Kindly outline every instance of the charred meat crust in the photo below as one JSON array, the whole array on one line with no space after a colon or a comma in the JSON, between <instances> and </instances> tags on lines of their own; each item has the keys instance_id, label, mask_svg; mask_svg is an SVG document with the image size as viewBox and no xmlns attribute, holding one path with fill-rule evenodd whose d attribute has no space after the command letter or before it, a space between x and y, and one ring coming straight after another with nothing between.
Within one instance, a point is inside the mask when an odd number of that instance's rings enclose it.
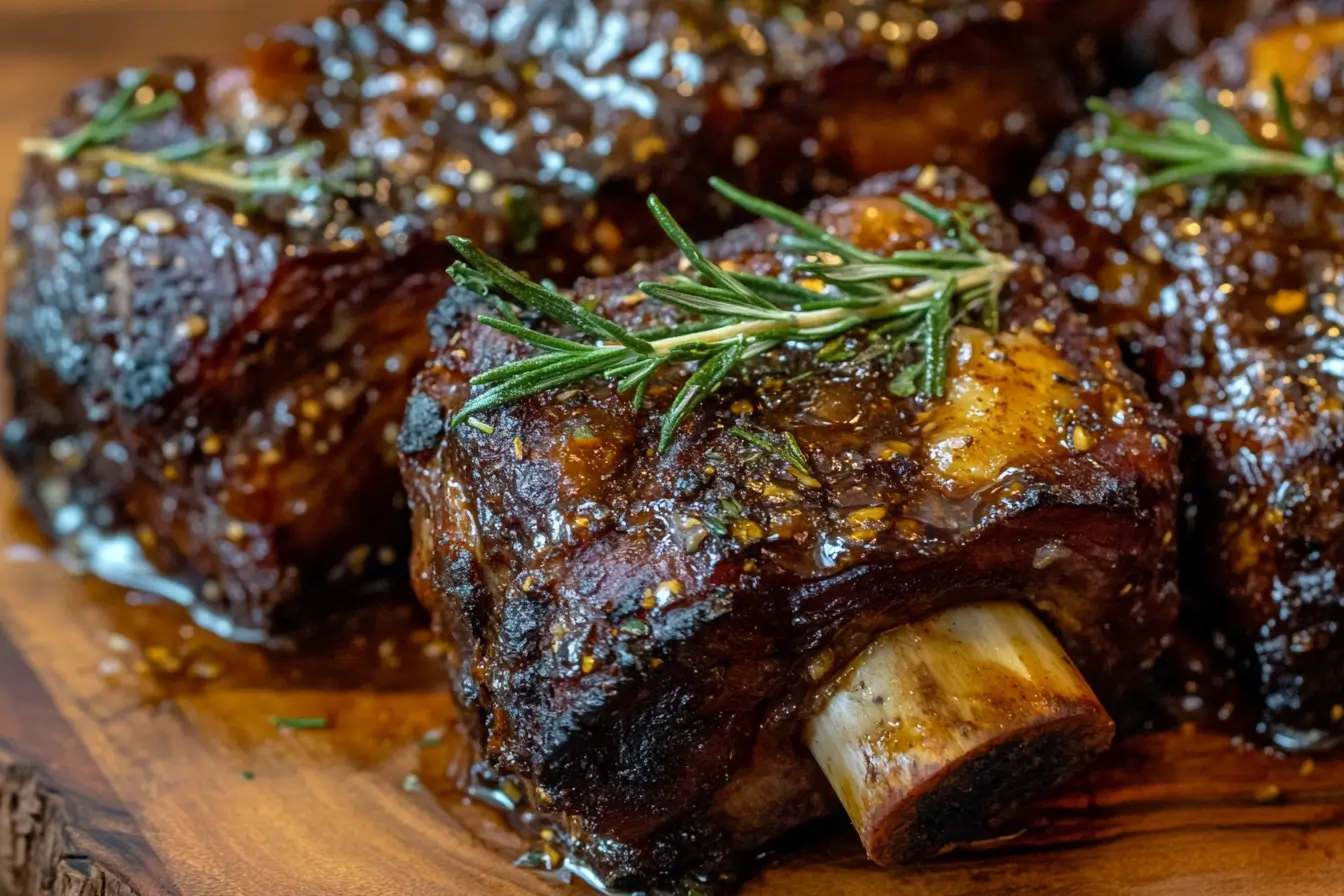
<instances>
[{"instance_id":1,"label":"charred meat crust","mask_svg":"<svg viewBox=\"0 0 1344 896\"><path fill-rule=\"evenodd\" d=\"M583 857L627 887L670 878L687 869L719 871L733 856L833 807L827 785L797 737L808 693L882 630L964 601L1007 597L1038 609L1103 699L1113 702L1154 656L1176 608L1171 581L1176 439L1141 395L1114 348L1072 311L997 211L978 228L983 241L1021 261L1006 290L1005 333L996 340L960 330L948 400L925 407L890 395L891 362L817 363L814 351L786 350L770 355L745 379L733 380L696 413L665 453L656 451L659 418L682 372L659 380L641 414L603 384L585 384L482 415L492 434L464 426L444 430L434 447L406 453L401 463L413 510L413 584L457 649L452 668L469 717L492 764L533 781L545 805L568 815ZM849 198L825 201L813 213L867 249L894 250L944 241L893 197L912 188L940 206L989 200L985 189L959 173L928 168L870 180ZM469 376L525 353L517 342L482 325L468 324L418 379L411 412L428 420L429 401L450 415L467 397ZM577 286L623 323L666 323L668 309L636 292L635 283L676 266L667 262L621 277ZM708 244L709 256L763 273L785 270L800 260L777 252L773 226L755 224ZM746 422L795 434L811 458L816 480L800 476L727 431Z\"/></svg>"},{"instance_id":2,"label":"charred meat crust","mask_svg":"<svg viewBox=\"0 0 1344 896\"><path fill-rule=\"evenodd\" d=\"M428 1L352 2L311 25L283 27L228 64L167 59L153 65L149 89L181 92L183 106L128 136L126 148L148 152L205 135L265 154L314 138L325 146L316 174L359 186L354 196L305 201L285 196L242 198L194 183L173 184L112 167L31 159L13 225L6 328L16 411L4 448L40 518L57 534L130 532L159 571L185 584L232 624L258 630L286 624L360 583L393 574L405 541L405 511L392 456L410 377L452 321L422 322L448 289L446 233L467 235L533 273L562 281L621 269L663 240L642 207L645 193L658 190L694 234L720 233L727 210L689 187L718 172L754 192L793 202L891 167L932 159L957 161L1004 187L1030 165L1100 75L1100 55L1132 11L1125 5L1050 2L820 3L800 20L793 5L755 10L707 1L516 4ZM49 133L65 136L88 119L116 86L107 79L74 90Z\"/></svg>"},{"instance_id":3,"label":"charred meat crust","mask_svg":"<svg viewBox=\"0 0 1344 896\"><path fill-rule=\"evenodd\" d=\"M1338 671L1344 659L1344 591L1339 580L1344 561L1344 414L1340 402L1341 313L1336 301L1344 276L1340 198L1332 187L1298 178L1231 178L1212 195L1198 186L1172 188L1132 198L1126 191L1145 171L1140 164L1115 154L1084 149L1107 125L1096 117L1065 136L1038 175L1031 204L1022 211L1074 299L1121 340L1153 389L1175 413L1186 438L1192 508L1185 582L1205 619L1223 629L1241 652L1263 704L1262 726L1283 746L1307 746L1340 736L1343 694ZM1243 27L1232 39L1117 101L1133 120L1152 124L1172 114L1172 86L1190 79L1233 110L1254 134L1276 126L1266 96L1273 73L1281 74L1309 135L1330 143L1344 137L1338 106L1344 87L1344 3L1330 2L1302 6L1261 27Z\"/></svg>"}]
</instances>

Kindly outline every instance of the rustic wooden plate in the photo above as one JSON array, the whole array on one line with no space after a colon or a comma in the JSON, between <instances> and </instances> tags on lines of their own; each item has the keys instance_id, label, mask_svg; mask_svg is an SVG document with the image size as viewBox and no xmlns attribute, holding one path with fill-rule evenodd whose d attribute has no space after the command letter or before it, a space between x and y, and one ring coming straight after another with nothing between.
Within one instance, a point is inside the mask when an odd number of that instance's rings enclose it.
<instances>
[{"instance_id":1,"label":"rustic wooden plate","mask_svg":"<svg viewBox=\"0 0 1344 896\"><path fill-rule=\"evenodd\" d=\"M69 574L18 509L12 480L0 475L0 893L15 896L401 896L562 893L566 886L510 865L525 846L487 810L464 802L453 781L467 760L465 746L451 731L451 707L434 651L409 607L360 618L326 634L315 652L279 655L220 642L194 629L178 607L136 605L146 598ZM1293 761L1235 747L1223 736L1190 733L1140 736L1127 742L1089 779L1045 809L1026 835L1009 842L892 875L868 865L843 822L802 832L744 891L745 896L1063 894L1339 894L1344 888L1344 760ZM210 52L236 47L242 36L273 21L320 12L329 0L0 0L0 204L9 207L19 174L12 147L79 77L142 61L161 51ZM329 718L325 730L281 731L271 723L274 715Z\"/></svg>"}]
</instances>

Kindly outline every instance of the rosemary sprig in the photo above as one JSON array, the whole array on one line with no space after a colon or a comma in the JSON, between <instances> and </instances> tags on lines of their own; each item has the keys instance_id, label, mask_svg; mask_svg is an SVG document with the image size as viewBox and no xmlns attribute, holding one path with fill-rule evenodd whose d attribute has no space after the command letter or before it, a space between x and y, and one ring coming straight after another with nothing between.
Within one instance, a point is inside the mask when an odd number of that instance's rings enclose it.
<instances>
[{"instance_id":1,"label":"rosemary sprig","mask_svg":"<svg viewBox=\"0 0 1344 896\"><path fill-rule=\"evenodd\" d=\"M23 155L36 156L58 163L78 159L98 164L107 164L176 181L197 183L251 199L275 194L306 198L320 192L353 193L353 185L323 177L308 176L303 172L324 152L321 144L313 140L268 155L252 156L241 153L237 146L222 140L196 139L150 152L136 152L114 145L138 127L158 119L180 104L180 97L172 90L160 91L144 103L135 98L148 81L149 73L143 70L132 74L110 99L79 129L63 138L29 138L19 144Z\"/></svg>"},{"instance_id":2,"label":"rosemary sprig","mask_svg":"<svg viewBox=\"0 0 1344 896\"><path fill-rule=\"evenodd\" d=\"M45 155L55 161L67 161L89 147L110 144L128 135L139 125L158 119L180 103L180 97L173 91L158 92L148 103L136 102L136 95L149 79L149 72L142 70L134 73L96 112L90 121L66 137L44 141ZM25 141L25 152L31 152L27 147L34 141Z\"/></svg>"},{"instance_id":3,"label":"rosemary sprig","mask_svg":"<svg viewBox=\"0 0 1344 896\"><path fill-rule=\"evenodd\" d=\"M1110 133L1094 145L1099 149L1112 149L1158 163L1158 168L1135 188L1137 193L1191 180L1203 178L1291 175L1307 177L1326 176L1338 190L1341 186L1340 154L1334 148L1310 145L1293 120L1292 111L1281 77L1272 76L1273 112L1287 145L1284 149L1256 139L1229 110L1209 98L1197 84L1186 81L1177 97L1176 114L1149 130L1135 124L1101 98L1089 99L1088 109L1109 119Z\"/></svg>"},{"instance_id":4,"label":"rosemary sprig","mask_svg":"<svg viewBox=\"0 0 1344 896\"><path fill-rule=\"evenodd\" d=\"M655 196L647 201L652 214L688 261L692 273L639 284L644 293L689 313L685 323L669 328L633 332L552 290L533 283L479 250L469 239L449 237L464 259L451 269L457 282L479 290L483 281L544 316L569 327L591 340L582 342L533 330L519 321L484 315L478 320L531 345L539 354L480 373L471 383L485 388L465 403L452 420L455 425L485 411L516 402L525 397L595 377L614 382L619 393L631 393L638 409L654 376L667 365L693 363L699 366L683 385L663 418L659 450L666 449L683 421L744 362L782 345L824 344L857 328L867 328L870 337L890 339L895 348L910 347L921 355L918 395L941 398L946 377L948 341L955 322L976 320L989 331L998 326L998 293L1016 263L985 248L973 235L965 216L935 207L909 193L902 197L905 204L946 232L956 243L956 249L901 251L882 256L862 249L788 210L713 179L712 187L741 208L789 228L779 245L808 258L796 271L825 285L820 292L789 281L730 271L710 261ZM789 464L804 470L807 462L798 449Z\"/></svg>"}]
</instances>

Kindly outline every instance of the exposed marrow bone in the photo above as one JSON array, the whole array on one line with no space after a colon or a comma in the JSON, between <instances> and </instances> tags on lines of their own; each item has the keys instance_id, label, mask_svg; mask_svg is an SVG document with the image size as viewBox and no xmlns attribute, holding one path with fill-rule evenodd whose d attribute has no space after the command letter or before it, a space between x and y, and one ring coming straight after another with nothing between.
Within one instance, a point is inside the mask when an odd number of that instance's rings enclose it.
<instances>
[{"instance_id":1,"label":"exposed marrow bone","mask_svg":"<svg viewBox=\"0 0 1344 896\"><path fill-rule=\"evenodd\" d=\"M981 839L1023 807L1094 760L1111 742L1115 726L1051 632L1027 609L1012 602L965 605L886 632L853 661L834 684L805 733L809 747L848 812L872 861L885 866L927 858L955 844Z\"/></svg>"}]
</instances>

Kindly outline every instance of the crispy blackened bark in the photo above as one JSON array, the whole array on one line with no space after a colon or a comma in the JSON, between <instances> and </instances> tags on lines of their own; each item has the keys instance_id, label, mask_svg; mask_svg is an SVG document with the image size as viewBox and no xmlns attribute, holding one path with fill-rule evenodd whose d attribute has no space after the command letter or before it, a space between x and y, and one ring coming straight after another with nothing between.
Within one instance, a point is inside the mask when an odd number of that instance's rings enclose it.
<instances>
[{"instance_id":1,"label":"crispy blackened bark","mask_svg":"<svg viewBox=\"0 0 1344 896\"><path fill-rule=\"evenodd\" d=\"M1175 412L1186 438L1192 523L1184 582L1242 652L1263 705L1262 727L1284 747L1314 746L1336 738L1341 730L1344 593L1339 577L1344 565L1344 419L1339 393L1344 370L1337 298L1344 276L1340 251L1344 205L1333 187L1297 178L1231 178L1211 192L1203 185L1177 186L1135 197L1130 190L1145 173L1141 164L1111 152L1097 153L1086 145L1105 132L1106 122L1095 117L1064 137L1034 183L1035 198L1023 214L1075 300L1120 339L1156 394ZM1260 28L1243 28L1233 39L1118 101L1128 117L1150 125L1173 114L1173 90L1189 79L1234 111L1251 131L1272 140L1278 133L1269 98L1271 77L1280 73L1311 137L1333 142L1344 134L1337 108L1344 89L1344 4L1333 2L1302 7Z\"/></svg>"},{"instance_id":2,"label":"crispy blackened bark","mask_svg":"<svg viewBox=\"0 0 1344 896\"><path fill-rule=\"evenodd\" d=\"M467 235L534 274L568 283L581 273L607 274L667 245L642 208L646 192L659 191L694 234L709 236L727 227L725 204L706 200L705 177L721 173L756 193L795 202L895 166L952 160L1005 187L1020 179L1103 74L1100 60L1134 14L1133 4L1078 4L1054 0L917 4L840 0L812 5L569 1L535 2L350 2L313 24L281 28L231 63L162 60L146 90L177 89L183 107L128 136L127 147L148 152L207 135L264 155L312 139L325 147L316 174L359 186L356 194L307 202L281 196L240 198L194 182L171 183L117 168L31 159L13 225L6 328L17 415L6 431L5 452L47 528L85 549L95 572L134 582L157 570L162 588L187 601L199 595L212 620L241 636L283 626L399 569L407 531L392 449L411 377L430 351L423 320L448 287L446 234ZM105 80L75 90L49 133L64 136L89 118L115 87ZM153 568L134 566L142 550Z\"/></svg>"},{"instance_id":3,"label":"crispy blackened bark","mask_svg":"<svg viewBox=\"0 0 1344 896\"><path fill-rule=\"evenodd\" d=\"M892 395L893 360L819 362L815 349L780 350L762 358L698 409L665 453L657 450L660 419L686 371L664 371L640 413L603 383L586 383L482 415L483 428L444 426L470 392L469 377L527 353L518 342L470 319L481 301L459 291L443 307L460 326L419 379L407 410L402 467L414 514L413 584L455 648L452 667L461 700L491 764L531 781L541 805L566 817L578 855L624 887L668 881L688 871L719 873L765 840L834 808L829 787L798 737L809 697L880 632L961 602L1001 599L1025 602L1045 618L1098 693L1112 705L1155 656L1176 610L1172 573L1176 442L1111 344L1073 311L999 213L993 209L977 231L989 247L1015 254L1021 265L1006 288L1003 333L957 329L947 399L925 403ZM814 216L863 247L879 252L945 244L895 197L910 188L944 208L989 200L985 189L958 172L928 168L871 180L851 196L817 205ZM669 309L637 292L637 281L677 269L670 261L622 277L579 284L613 317L634 326L668 323ZM710 257L762 274L787 273L800 258L779 252L775 227L757 224L707 244ZM739 424L796 435L816 477L799 474L729 431ZM868 345L858 334L835 352Z\"/></svg>"}]
</instances>

